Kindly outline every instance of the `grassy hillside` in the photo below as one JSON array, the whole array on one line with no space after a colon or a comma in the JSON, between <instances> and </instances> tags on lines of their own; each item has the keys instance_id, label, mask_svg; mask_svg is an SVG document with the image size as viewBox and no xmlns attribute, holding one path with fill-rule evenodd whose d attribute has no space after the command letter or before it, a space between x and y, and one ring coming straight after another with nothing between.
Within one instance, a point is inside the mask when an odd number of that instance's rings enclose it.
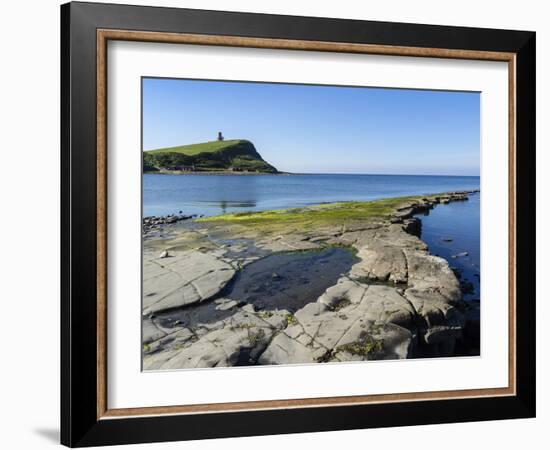
<instances>
[{"instance_id":1,"label":"grassy hillside","mask_svg":"<svg viewBox=\"0 0 550 450\"><path fill-rule=\"evenodd\" d=\"M143 172L176 172L222 171L277 173L277 169L264 161L251 142L246 140L229 140L227 141L214 141L181 146L171 147L147 151L143 153Z\"/></svg>"},{"instance_id":2,"label":"grassy hillside","mask_svg":"<svg viewBox=\"0 0 550 450\"><path fill-rule=\"evenodd\" d=\"M226 141L212 141L201 143L186 145L158 149L149 151L147 152L153 154L162 153L179 153L191 156L203 153L207 153L218 152L242 143L249 142L244 140L228 140Z\"/></svg>"}]
</instances>

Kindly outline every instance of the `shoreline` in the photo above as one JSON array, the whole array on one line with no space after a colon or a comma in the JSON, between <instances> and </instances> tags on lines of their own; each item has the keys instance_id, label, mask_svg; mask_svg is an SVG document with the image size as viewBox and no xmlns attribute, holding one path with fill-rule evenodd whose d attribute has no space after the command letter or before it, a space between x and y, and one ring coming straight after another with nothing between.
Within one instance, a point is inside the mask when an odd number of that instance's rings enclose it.
<instances>
[{"instance_id":1,"label":"shoreline","mask_svg":"<svg viewBox=\"0 0 550 450\"><path fill-rule=\"evenodd\" d=\"M147 175L199 175L203 174L208 175L276 175L311 176L327 175L364 176L379 176L383 177L390 176L401 177L405 176L410 177L438 177L447 178L451 177L462 178L480 178L480 175L456 175L434 174L399 174L359 173L341 173L337 172L333 173L321 173L299 172L287 172L283 171L273 172L244 172L225 170L214 171L209 170L201 171L188 171L166 170L159 170L155 171L143 171L142 174Z\"/></svg>"},{"instance_id":2,"label":"shoreline","mask_svg":"<svg viewBox=\"0 0 550 450\"><path fill-rule=\"evenodd\" d=\"M173 236L144 240L144 297L143 302L144 370L238 365L246 355L249 364L282 364L379 359L393 359L457 355L457 348L465 345L467 327L472 328L468 307L462 299L459 282L446 260L430 254L426 244L419 239L420 220L413 216L430 211L435 205L467 200L469 195L480 190L465 191L364 202L338 202L296 209L229 214L192 220L192 227L174 227ZM228 288L244 270L263 258L281 252L305 252L334 247L345 247L355 251L359 260L318 298L293 313L283 309L265 310L241 299L224 297ZM343 226L340 217L351 218ZM158 269L167 263L169 271ZM159 258L161 250L167 254ZM180 287L174 290L174 281ZM212 345L213 339L221 344Z\"/></svg>"},{"instance_id":3,"label":"shoreline","mask_svg":"<svg viewBox=\"0 0 550 450\"><path fill-rule=\"evenodd\" d=\"M207 216L203 214L185 214L182 209L177 212L172 213L165 215L151 215L142 217L142 223L144 230L152 225L169 225L184 221L199 219L206 221L211 217L217 217L230 216L234 214L248 214L248 212L228 213L220 215ZM339 204L345 204L370 203L385 200L391 200L406 199L410 197L390 197L363 201L346 201L324 202L305 206L305 208L312 207L327 206ZM444 193L426 194L421 194L413 197L433 197L443 199L442 204L445 204L445 197L452 196L467 196L475 193L479 193L481 189L470 189L472 190L456 191ZM303 207L296 206L288 208L271 210L253 210L251 213L265 213L282 211L296 209L303 209ZM420 213L424 211L411 212L411 216ZM433 203L435 204L439 203L439 200ZM457 201L455 198L451 201Z\"/></svg>"},{"instance_id":4,"label":"shoreline","mask_svg":"<svg viewBox=\"0 0 550 450\"><path fill-rule=\"evenodd\" d=\"M143 174L146 175L211 175L244 176L267 175L294 175L296 174L284 172L255 172L233 171L228 170L212 171L194 171L160 170L158 171L144 171Z\"/></svg>"}]
</instances>

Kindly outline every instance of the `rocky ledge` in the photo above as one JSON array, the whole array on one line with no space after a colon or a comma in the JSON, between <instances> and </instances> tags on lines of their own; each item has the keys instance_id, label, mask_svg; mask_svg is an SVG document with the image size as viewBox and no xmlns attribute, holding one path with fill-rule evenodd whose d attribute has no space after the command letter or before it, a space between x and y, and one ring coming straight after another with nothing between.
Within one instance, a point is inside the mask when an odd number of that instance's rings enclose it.
<instances>
[{"instance_id":1,"label":"rocky ledge","mask_svg":"<svg viewBox=\"0 0 550 450\"><path fill-rule=\"evenodd\" d=\"M149 239L144 245L143 286L143 364L145 370L154 370L261 364L281 364L445 356L455 355L457 344L461 347L475 339L476 318L463 300L459 282L445 259L430 254L426 244L419 239L421 223L415 215L427 212L437 204L467 200L472 191L376 202L325 205L297 210L238 215L194 221L168 239ZM278 252L300 252L323 249L331 246L348 248L356 254L355 264L317 298L294 311L282 305L276 308L261 308L243 298L231 298L228 289L245 267L266 256ZM262 285L253 290L262 295Z\"/></svg>"},{"instance_id":2,"label":"rocky ledge","mask_svg":"<svg viewBox=\"0 0 550 450\"><path fill-rule=\"evenodd\" d=\"M171 214L164 216L147 216L143 218L142 223L142 231L144 237L150 237L155 235L155 233L159 232L167 225L172 225L182 221L188 220L199 217L196 215L184 215L180 210L179 214Z\"/></svg>"}]
</instances>

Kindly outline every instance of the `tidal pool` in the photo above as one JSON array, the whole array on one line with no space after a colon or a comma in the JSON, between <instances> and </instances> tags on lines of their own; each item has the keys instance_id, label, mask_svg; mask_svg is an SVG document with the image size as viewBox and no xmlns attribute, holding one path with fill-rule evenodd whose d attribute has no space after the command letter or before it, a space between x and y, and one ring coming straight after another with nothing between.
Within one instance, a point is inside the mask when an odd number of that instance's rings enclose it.
<instances>
[{"instance_id":1,"label":"tidal pool","mask_svg":"<svg viewBox=\"0 0 550 450\"><path fill-rule=\"evenodd\" d=\"M222 296L254 305L256 310L286 309L291 312L295 312L307 304L315 301L328 287L333 286L342 275L349 271L351 267L358 259L350 249L338 247L329 247L319 250L314 250L274 253L244 267L223 292Z\"/></svg>"},{"instance_id":2,"label":"tidal pool","mask_svg":"<svg viewBox=\"0 0 550 450\"><path fill-rule=\"evenodd\" d=\"M347 272L358 259L350 249L338 247L329 247L319 250L314 250L273 253L244 267L221 293L208 301L161 313L155 315L155 320L167 328L178 327L194 327L219 321L235 313L234 308L220 309L216 299L224 298L234 300L241 305L248 303L254 305L255 310L286 310L293 313L307 304L315 301L329 287L335 284L340 277Z\"/></svg>"}]
</instances>

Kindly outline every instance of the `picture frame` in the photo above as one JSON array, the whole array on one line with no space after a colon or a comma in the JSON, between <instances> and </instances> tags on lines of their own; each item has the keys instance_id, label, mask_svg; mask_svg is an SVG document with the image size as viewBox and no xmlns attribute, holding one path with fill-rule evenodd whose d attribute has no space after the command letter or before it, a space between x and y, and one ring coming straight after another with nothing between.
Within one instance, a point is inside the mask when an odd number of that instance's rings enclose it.
<instances>
[{"instance_id":1,"label":"picture frame","mask_svg":"<svg viewBox=\"0 0 550 450\"><path fill-rule=\"evenodd\" d=\"M61 443L71 447L292 433L535 417L535 355L535 39L535 32L334 19L73 2L61 7L61 304ZM107 159L107 44L111 41L124 41L284 50L414 57L507 62L509 71L508 152L509 182L508 200L509 308L508 386L504 388L381 394L377 395L308 398L194 405L151 406L144 408L110 409L107 400L107 317L107 173L109 166Z\"/></svg>"}]
</instances>

